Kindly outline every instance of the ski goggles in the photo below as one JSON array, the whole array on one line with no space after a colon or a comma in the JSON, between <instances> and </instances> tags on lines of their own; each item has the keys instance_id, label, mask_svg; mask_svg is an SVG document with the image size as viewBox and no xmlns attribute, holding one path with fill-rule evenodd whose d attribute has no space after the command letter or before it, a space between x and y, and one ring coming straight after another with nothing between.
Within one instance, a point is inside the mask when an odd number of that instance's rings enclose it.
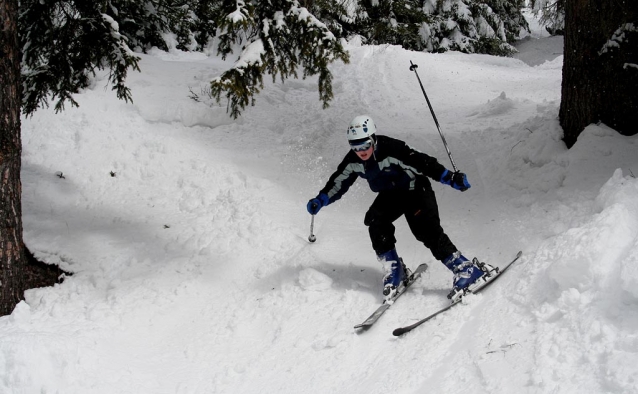
<instances>
[{"instance_id":1,"label":"ski goggles","mask_svg":"<svg viewBox=\"0 0 638 394\"><path fill-rule=\"evenodd\" d=\"M367 150L371 148L373 143L373 141L369 139L354 145L352 144L350 145L351 149L355 152L362 152Z\"/></svg>"}]
</instances>

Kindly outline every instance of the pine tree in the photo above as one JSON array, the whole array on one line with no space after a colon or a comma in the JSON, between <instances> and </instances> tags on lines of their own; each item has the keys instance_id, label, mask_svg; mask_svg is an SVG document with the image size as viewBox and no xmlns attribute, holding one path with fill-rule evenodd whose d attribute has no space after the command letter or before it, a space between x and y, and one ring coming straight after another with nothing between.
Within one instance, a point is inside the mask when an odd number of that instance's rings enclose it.
<instances>
[{"instance_id":1,"label":"pine tree","mask_svg":"<svg viewBox=\"0 0 638 394\"><path fill-rule=\"evenodd\" d=\"M68 0L25 0L20 2L19 32L23 56L21 67L24 90L22 107L25 114L31 114L39 107L48 105L50 100L54 100L56 111L63 110L65 102L77 107L73 94L87 87L97 70L110 69L109 80L120 99L132 102L132 93L125 83L129 68L139 71L139 59L130 48L145 52L153 47L165 50L175 47L184 50L203 50L216 34L217 20L221 14L222 0L105 0L93 2L76 2Z\"/></svg>"},{"instance_id":2,"label":"pine tree","mask_svg":"<svg viewBox=\"0 0 638 394\"><path fill-rule=\"evenodd\" d=\"M565 19L565 0L534 0L532 6L535 14L539 19L540 23L544 26L549 33L553 35L561 35L564 33Z\"/></svg>"},{"instance_id":3,"label":"pine tree","mask_svg":"<svg viewBox=\"0 0 638 394\"><path fill-rule=\"evenodd\" d=\"M635 135L638 131L638 69L638 3L634 0L619 0L614 3L605 2L593 3L588 0L565 0L565 44L562 86L559 116L564 133L563 139L569 148L575 144L580 134L589 124L601 122L625 135Z\"/></svg>"},{"instance_id":4,"label":"pine tree","mask_svg":"<svg viewBox=\"0 0 638 394\"><path fill-rule=\"evenodd\" d=\"M381 0L379 1L363 1L359 3L361 8L350 31L353 33L362 35L366 39L366 43L374 45L385 44L399 45L406 49L421 51L426 49L426 45L420 33L423 24L431 24L436 20L421 10L421 0Z\"/></svg>"},{"instance_id":5,"label":"pine tree","mask_svg":"<svg viewBox=\"0 0 638 394\"><path fill-rule=\"evenodd\" d=\"M24 290L36 287L54 285L62 272L58 269L36 261L23 243L21 191L20 173L21 169L21 153L22 152L20 110L21 105L20 52L18 33L18 0L0 0L0 73L0 316L10 314L23 297Z\"/></svg>"},{"instance_id":6,"label":"pine tree","mask_svg":"<svg viewBox=\"0 0 638 394\"><path fill-rule=\"evenodd\" d=\"M516 51L510 44L517 38L521 30L529 28L521 12L522 0L382 0L374 1L364 0L358 2L352 17L354 23L343 24L349 34L361 34L367 44L391 44L400 45L407 49L435 52L444 52L450 50L460 51L468 53L482 53L498 55L509 55Z\"/></svg>"},{"instance_id":7,"label":"pine tree","mask_svg":"<svg viewBox=\"0 0 638 394\"><path fill-rule=\"evenodd\" d=\"M22 234L22 223L21 186L20 179L21 157L20 118L19 52L17 26L18 0L1 0L0 5L0 58L0 194L0 316L9 314L22 296L24 281L21 270L26 264Z\"/></svg>"},{"instance_id":8,"label":"pine tree","mask_svg":"<svg viewBox=\"0 0 638 394\"><path fill-rule=\"evenodd\" d=\"M172 47L186 51L194 51L203 50L216 33L217 21L221 14L222 0L110 0L103 8L103 12L118 22L120 33L127 38L130 46L137 50L145 52L154 47L164 50L168 50Z\"/></svg>"},{"instance_id":9,"label":"pine tree","mask_svg":"<svg viewBox=\"0 0 638 394\"><path fill-rule=\"evenodd\" d=\"M222 13L223 5L221 1L217 0L190 0L190 12L192 15L191 32L197 45L196 50L200 51L207 47L209 43L216 35L218 25L217 21Z\"/></svg>"}]
</instances>

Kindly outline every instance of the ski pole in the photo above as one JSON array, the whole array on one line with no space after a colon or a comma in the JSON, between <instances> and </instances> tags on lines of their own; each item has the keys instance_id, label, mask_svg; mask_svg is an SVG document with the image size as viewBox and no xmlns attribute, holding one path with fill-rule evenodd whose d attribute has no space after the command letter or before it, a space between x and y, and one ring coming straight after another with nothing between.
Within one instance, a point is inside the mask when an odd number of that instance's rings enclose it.
<instances>
[{"instance_id":1,"label":"ski pole","mask_svg":"<svg viewBox=\"0 0 638 394\"><path fill-rule=\"evenodd\" d=\"M310 233L308 240L309 242L313 243L316 241L316 237L313 233L314 221L315 215L313 215L311 216Z\"/></svg>"},{"instance_id":2,"label":"ski pole","mask_svg":"<svg viewBox=\"0 0 638 394\"><path fill-rule=\"evenodd\" d=\"M453 168L455 172L459 172L452 157L452 155L445 139L442 133L437 119L432 106L424 88L424 87L416 70L418 67L418 65L414 64L410 61L411 65L410 67L410 71L414 71L426 100L439 133L440 135Z\"/></svg>"}]
</instances>

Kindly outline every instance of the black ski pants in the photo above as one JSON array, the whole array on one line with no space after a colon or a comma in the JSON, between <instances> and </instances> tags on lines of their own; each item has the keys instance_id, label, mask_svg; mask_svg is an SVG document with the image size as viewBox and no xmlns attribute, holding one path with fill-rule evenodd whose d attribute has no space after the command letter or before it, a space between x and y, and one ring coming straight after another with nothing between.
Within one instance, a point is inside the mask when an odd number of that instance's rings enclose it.
<instances>
[{"instance_id":1,"label":"black ski pants","mask_svg":"<svg viewBox=\"0 0 638 394\"><path fill-rule=\"evenodd\" d=\"M414 190L388 191L379 192L376 198L366 214L364 222L368 227L373 248L378 255L386 252L394 248L396 242L394 221L404 215L411 230L416 239L423 243L431 251L435 258L441 261L458 250L445 233L441 227L436 197L429 183L418 185Z\"/></svg>"}]
</instances>

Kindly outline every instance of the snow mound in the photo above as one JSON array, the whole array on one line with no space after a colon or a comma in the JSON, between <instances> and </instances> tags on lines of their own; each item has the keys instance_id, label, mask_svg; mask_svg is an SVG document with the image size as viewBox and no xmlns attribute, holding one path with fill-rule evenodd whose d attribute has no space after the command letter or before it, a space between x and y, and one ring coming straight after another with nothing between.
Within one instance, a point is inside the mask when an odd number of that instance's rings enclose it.
<instances>
[{"instance_id":1,"label":"snow mound","mask_svg":"<svg viewBox=\"0 0 638 394\"><path fill-rule=\"evenodd\" d=\"M532 310L537 319L538 333L536 355L537 365L544 365L544 370L534 377L534 383L546 391L577 392L584 387L592 387L605 382L613 385L613 392L637 392L638 384L632 377L628 366L638 362L638 321L633 313L628 313L627 308L638 304L638 274L635 268L638 264L638 201L635 197L638 192L638 180L632 176L624 176L619 168L601 189L593 205L594 212L584 224L570 229L546 242L535 256L540 269L537 276L531 272L535 286L533 298L545 301Z\"/></svg>"},{"instance_id":2,"label":"snow mound","mask_svg":"<svg viewBox=\"0 0 638 394\"><path fill-rule=\"evenodd\" d=\"M638 276L630 273L628 277L620 275L621 271L637 264L638 260L632 261L628 257L638 244L638 202L635 198L638 187L638 181L630 177L623 177L619 168L601 190L595 206L599 213L591 217L591 221L580 227L570 229L552 242L551 250L555 250L557 254L551 258L557 262L548 268L548 277L554 284L558 291L564 291L573 288L583 291L594 289L610 291L618 287L638 297L638 288L632 286Z\"/></svg>"},{"instance_id":3,"label":"snow mound","mask_svg":"<svg viewBox=\"0 0 638 394\"><path fill-rule=\"evenodd\" d=\"M478 107L475 111L472 112L467 116L488 117L503 115L511 110L515 107L514 100L507 98L506 93L502 92L499 96Z\"/></svg>"}]
</instances>

